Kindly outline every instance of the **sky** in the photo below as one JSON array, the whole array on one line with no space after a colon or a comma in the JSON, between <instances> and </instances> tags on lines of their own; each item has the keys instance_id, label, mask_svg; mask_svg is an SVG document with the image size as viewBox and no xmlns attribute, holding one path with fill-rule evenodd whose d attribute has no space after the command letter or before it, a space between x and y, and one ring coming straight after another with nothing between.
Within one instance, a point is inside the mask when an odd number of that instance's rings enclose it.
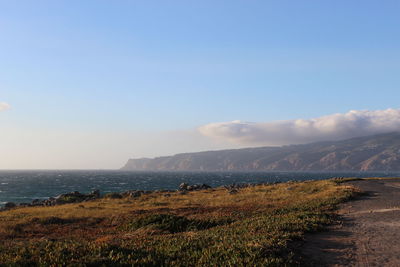
<instances>
[{"instance_id":1,"label":"sky","mask_svg":"<svg viewBox=\"0 0 400 267\"><path fill-rule=\"evenodd\" d=\"M280 145L339 139L400 129L400 28L400 1L341 0L329 1L310 0L300 1L275 0L166 1L46 0L0 1L0 169L110 169L122 167L128 158L152 157L187 152L268 145Z\"/></svg>"}]
</instances>

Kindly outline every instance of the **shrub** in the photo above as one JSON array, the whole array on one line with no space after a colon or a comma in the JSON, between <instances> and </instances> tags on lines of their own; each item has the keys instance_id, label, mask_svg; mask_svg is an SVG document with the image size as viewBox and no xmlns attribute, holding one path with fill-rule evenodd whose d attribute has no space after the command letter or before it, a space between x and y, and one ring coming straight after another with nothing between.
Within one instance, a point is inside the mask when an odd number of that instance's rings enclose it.
<instances>
[{"instance_id":1,"label":"shrub","mask_svg":"<svg viewBox=\"0 0 400 267\"><path fill-rule=\"evenodd\" d=\"M147 216L140 218L129 223L127 227L130 230L135 230L144 227L151 227L151 228L172 233L176 233L180 232L200 230L208 229L217 226L232 222L229 220L222 221L202 220L192 220L187 218L183 216L179 216L171 214L152 214Z\"/></svg>"}]
</instances>

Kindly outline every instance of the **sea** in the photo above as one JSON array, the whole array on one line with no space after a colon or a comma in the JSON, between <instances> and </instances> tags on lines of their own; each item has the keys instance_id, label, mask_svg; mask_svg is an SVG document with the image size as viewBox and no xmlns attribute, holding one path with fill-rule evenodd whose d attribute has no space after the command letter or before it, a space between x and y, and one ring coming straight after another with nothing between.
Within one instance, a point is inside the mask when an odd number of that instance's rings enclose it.
<instances>
[{"instance_id":1,"label":"sea","mask_svg":"<svg viewBox=\"0 0 400 267\"><path fill-rule=\"evenodd\" d=\"M113 192L122 192L128 190L158 190L165 189L174 190L178 188L181 183L185 182L191 184L207 184L214 187L231 184L250 183L263 183L284 182L294 180L298 181L326 179L336 177L400 177L400 172L395 173L393 172L139 172L107 170L81 170L77 171L53 170L47 170L5 171L0 171L0 205L4 205L6 202L25 203L30 202L35 199L45 199L56 196L60 194L74 191L78 191L82 193L88 193L96 189L100 190L102 194Z\"/></svg>"}]
</instances>

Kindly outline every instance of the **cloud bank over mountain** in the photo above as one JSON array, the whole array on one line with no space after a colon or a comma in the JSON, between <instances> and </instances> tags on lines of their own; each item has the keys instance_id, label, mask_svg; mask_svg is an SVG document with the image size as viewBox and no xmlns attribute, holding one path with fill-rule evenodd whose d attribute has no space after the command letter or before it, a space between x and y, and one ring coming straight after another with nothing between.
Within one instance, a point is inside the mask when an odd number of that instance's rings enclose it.
<instances>
[{"instance_id":1,"label":"cloud bank over mountain","mask_svg":"<svg viewBox=\"0 0 400 267\"><path fill-rule=\"evenodd\" d=\"M0 102L0 112L3 111L10 109L11 107L8 103L2 102Z\"/></svg>"},{"instance_id":2,"label":"cloud bank over mountain","mask_svg":"<svg viewBox=\"0 0 400 267\"><path fill-rule=\"evenodd\" d=\"M200 133L208 137L215 138L240 144L257 145L274 145L297 144L320 141L331 140L337 140L356 137L396 131L400 131L400 109L372 110L352 110L346 113L339 113L311 119L303 119L258 123L237 121L217 123L213 123L202 126L198 129Z\"/></svg>"}]
</instances>

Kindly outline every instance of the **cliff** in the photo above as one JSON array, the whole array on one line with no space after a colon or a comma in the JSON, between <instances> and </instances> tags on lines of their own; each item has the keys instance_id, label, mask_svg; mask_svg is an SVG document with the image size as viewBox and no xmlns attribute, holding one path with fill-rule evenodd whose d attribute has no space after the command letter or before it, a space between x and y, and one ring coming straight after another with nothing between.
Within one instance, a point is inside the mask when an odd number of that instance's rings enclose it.
<instances>
[{"instance_id":1,"label":"cliff","mask_svg":"<svg viewBox=\"0 0 400 267\"><path fill-rule=\"evenodd\" d=\"M127 170L154 171L400 171L400 133L396 132L371 136L362 137L339 141L322 142L300 145L294 145L278 147L264 147L202 152L192 153L185 153L172 156L154 158L130 159L122 169Z\"/></svg>"}]
</instances>

